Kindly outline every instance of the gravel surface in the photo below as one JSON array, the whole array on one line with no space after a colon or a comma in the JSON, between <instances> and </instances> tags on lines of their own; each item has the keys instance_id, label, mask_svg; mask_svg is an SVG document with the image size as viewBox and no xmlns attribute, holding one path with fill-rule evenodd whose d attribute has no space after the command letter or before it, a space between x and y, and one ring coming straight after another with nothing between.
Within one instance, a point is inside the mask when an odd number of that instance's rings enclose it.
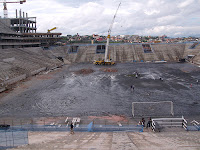
<instances>
[{"instance_id":1,"label":"gravel surface","mask_svg":"<svg viewBox=\"0 0 200 150\"><path fill-rule=\"evenodd\" d=\"M12 91L0 95L0 117L22 117L24 118L37 117L80 116L95 116L120 115L128 117L132 117L132 102L146 102L169 101L173 101L174 105L174 110L175 116L200 116L200 84L196 85L196 80L200 78L200 68L190 64L182 64L178 63L174 64L133 63L125 63L123 64L118 64L115 66L96 66L92 64L78 64L67 67L64 67L58 71L44 75L39 75L24 83ZM134 71L139 73L139 77L136 79ZM105 70L110 70L109 67L116 71L102 71ZM134 91L131 90L131 85L134 85ZM160 110L164 109L166 106L161 106ZM148 114L148 110L144 110L144 111Z\"/></svg>"}]
</instances>

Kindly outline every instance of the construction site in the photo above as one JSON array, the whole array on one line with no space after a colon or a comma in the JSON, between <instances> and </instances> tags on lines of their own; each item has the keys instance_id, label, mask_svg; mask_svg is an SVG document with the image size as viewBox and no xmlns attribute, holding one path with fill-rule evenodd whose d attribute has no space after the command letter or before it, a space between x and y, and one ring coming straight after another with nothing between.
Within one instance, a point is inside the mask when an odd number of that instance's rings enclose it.
<instances>
[{"instance_id":1,"label":"construction site","mask_svg":"<svg viewBox=\"0 0 200 150\"><path fill-rule=\"evenodd\" d=\"M200 149L200 128L199 124L200 118L200 104L199 100L200 94L200 45L198 41L183 43L134 43L114 44L109 42L112 26L109 28L107 43L103 44L76 44L60 46L55 45L61 38L62 33L51 33L56 27L48 30L46 33L37 33L37 26L36 17L29 17L27 13L16 10L16 18L6 18L6 10L4 13L5 18L0 18L0 149L49 149L81 150L90 149L108 150L157 149L193 149L195 150ZM73 123L75 134L70 134L70 124ZM149 117L152 118L150 127L146 129ZM142 124L137 123L143 118L147 121ZM4 11L6 9L6 1L4 1ZM112 22L113 24L117 11Z\"/></svg>"}]
</instances>

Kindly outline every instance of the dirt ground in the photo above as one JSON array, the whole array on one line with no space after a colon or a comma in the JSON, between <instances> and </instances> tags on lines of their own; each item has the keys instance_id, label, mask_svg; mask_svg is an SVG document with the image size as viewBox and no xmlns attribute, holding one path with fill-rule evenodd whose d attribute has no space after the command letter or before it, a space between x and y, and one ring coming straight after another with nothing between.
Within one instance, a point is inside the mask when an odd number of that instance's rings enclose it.
<instances>
[{"instance_id":1,"label":"dirt ground","mask_svg":"<svg viewBox=\"0 0 200 150\"><path fill-rule=\"evenodd\" d=\"M123 64L118 64L112 67L108 66L96 66L92 64L78 64L63 68L53 73L39 75L20 85L13 90L6 93L1 94L0 99L0 118L10 117L15 118L53 117L69 116L73 117L96 116L115 116L132 117L132 102L146 102L169 101L173 101L174 105L174 110L175 116L200 116L200 105L199 101L200 93L200 85L197 85L196 80L200 78L200 68L190 64L182 64L178 63L174 64L133 63L125 63ZM134 77L135 72L139 72L139 78ZM131 85L134 85L134 91L131 90ZM148 110L144 110L144 113L148 114ZM162 109L166 106L158 106ZM166 111L162 113L165 115Z\"/></svg>"}]
</instances>

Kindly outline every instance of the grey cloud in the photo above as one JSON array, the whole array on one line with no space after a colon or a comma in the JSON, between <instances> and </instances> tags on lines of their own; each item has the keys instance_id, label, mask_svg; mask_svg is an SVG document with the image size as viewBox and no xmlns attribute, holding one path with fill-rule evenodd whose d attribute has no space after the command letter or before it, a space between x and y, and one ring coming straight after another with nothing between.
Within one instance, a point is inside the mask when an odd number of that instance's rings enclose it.
<instances>
[{"instance_id":1,"label":"grey cloud","mask_svg":"<svg viewBox=\"0 0 200 150\"><path fill-rule=\"evenodd\" d=\"M134 0L66 0L27 0L27 5L9 5L8 9L12 10L11 15L14 15L15 8L20 8L25 11L29 13L29 16L36 16L38 23L38 32L46 32L47 28L56 26L58 27L57 32L62 32L64 35L69 34L74 34L78 33L83 34L87 34L100 33L106 35L112 19L118 5L120 1L122 1L122 4L120 8L116 19L113 28L112 34L124 34L161 35L166 34L170 36L181 36L198 35L197 29L200 24L200 19L199 15L200 11L199 4L200 4L200 0Z\"/></svg>"}]
</instances>

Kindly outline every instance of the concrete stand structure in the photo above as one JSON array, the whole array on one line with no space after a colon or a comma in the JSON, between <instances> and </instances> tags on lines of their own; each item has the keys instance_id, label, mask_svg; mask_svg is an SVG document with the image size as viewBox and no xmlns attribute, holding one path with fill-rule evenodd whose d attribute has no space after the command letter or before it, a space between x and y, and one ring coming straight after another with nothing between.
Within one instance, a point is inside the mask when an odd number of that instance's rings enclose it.
<instances>
[{"instance_id":1,"label":"concrete stand structure","mask_svg":"<svg viewBox=\"0 0 200 150\"><path fill-rule=\"evenodd\" d=\"M189 48L195 43L182 43L160 44L149 44L151 47L151 51L146 52L144 48L141 43L132 44L126 43L128 44L111 44L109 47L109 54L111 59L116 62L152 62L163 63L167 61L168 62L179 62L179 60L185 58L189 61L198 64L196 65L200 64L200 45L197 45L195 48L191 49ZM96 45L89 44L85 45L70 45L58 48L58 47L53 50L52 52L58 53L68 60L73 63L92 62L95 60L102 60L104 57L104 53L102 49L101 48L101 53L99 53L99 47L104 47L105 49L105 44L98 44ZM187 59L189 54L190 55L195 56L191 59ZM64 51L66 51L69 53L60 53Z\"/></svg>"},{"instance_id":2,"label":"concrete stand structure","mask_svg":"<svg viewBox=\"0 0 200 150\"><path fill-rule=\"evenodd\" d=\"M19 12L19 17L16 9L16 18L1 18L0 21L0 49L14 48L33 47L37 47L41 46L44 47L48 47L54 44L60 40L61 38L60 36L63 34L59 33L36 33L37 29L37 26L36 17L28 17L28 16L27 12L25 17L25 13L23 11L23 16L21 10Z\"/></svg>"}]
</instances>

